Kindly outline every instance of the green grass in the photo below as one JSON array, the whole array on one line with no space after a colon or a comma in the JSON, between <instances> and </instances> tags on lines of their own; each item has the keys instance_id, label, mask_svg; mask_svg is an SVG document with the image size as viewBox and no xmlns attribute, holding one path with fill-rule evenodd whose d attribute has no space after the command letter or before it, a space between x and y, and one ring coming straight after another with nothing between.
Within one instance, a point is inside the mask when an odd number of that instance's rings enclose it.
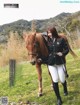
<instances>
[{"instance_id":1,"label":"green grass","mask_svg":"<svg viewBox=\"0 0 80 105\"><path fill-rule=\"evenodd\" d=\"M1 68L0 69L0 97L7 96L10 102L17 102L21 101L24 102L28 101L37 103L34 105L56 105L56 98L54 93L50 85L51 85L51 82L46 65L42 65L42 70L43 68L42 72L43 82L43 96L41 97L37 97L38 87L37 71L35 70L36 68L30 64L25 62L19 64L17 64L16 67L15 85L12 87L9 86L9 68L8 66ZM63 93L63 88L61 84L62 83L59 83L60 91L61 96L63 101L63 105L80 105L80 59L74 60L70 54L67 57L67 69L69 74L69 78L67 80L68 84L68 88L69 94L68 96L64 96ZM79 56L80 56L80 52L78 51L76 51Z\"/></svg>"}]
</instances>

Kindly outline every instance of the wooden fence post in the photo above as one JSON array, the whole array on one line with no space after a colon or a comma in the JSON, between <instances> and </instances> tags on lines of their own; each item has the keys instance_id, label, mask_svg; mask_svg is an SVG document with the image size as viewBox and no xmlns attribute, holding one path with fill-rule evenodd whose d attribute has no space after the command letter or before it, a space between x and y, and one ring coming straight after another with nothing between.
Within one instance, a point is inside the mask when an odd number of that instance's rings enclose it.
<instances>
[{"instance_id":1,"label":"wooden fence post","mask_svg":"<svg viewBox=\"0 0 80 105\"><path fill-rule=\"evenodd\" d=\"M16 60L14 59L10 59L9 62L9 86L14 86L15 78L15 74L16 64Z\"/></svg>"}]
</instances>

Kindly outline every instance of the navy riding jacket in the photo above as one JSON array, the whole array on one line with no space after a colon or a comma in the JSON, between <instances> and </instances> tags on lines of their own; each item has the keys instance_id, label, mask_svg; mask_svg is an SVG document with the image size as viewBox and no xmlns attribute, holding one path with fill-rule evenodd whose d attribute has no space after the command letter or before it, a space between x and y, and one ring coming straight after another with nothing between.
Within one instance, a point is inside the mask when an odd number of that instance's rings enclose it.
<instances>
[{"instance_id":1,"label":"navy riding jacket","mask_svg":"<svg viewBox=\"0 0 80 105\"><path fill-rule=\"evenodd\" d=\"M65 55L66 56L68 54L69 50L68 45L64 38L59 38L61 37L57 38L56 37L55 42L53 38L49 38L48 41L48 46L49 54L53 53L54 59L56 65L60 65L66 63ZM57 53L60 52L64 55L60 56L55 53Z\"/></svg>"}]
</instances>

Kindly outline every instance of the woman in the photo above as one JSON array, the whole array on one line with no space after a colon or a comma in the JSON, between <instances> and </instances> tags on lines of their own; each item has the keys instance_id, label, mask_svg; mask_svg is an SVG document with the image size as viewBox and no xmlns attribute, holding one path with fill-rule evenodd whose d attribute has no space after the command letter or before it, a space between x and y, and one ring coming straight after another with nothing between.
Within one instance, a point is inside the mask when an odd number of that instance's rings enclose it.
<instances>
[{"instance_id":1,"label":"woman","mask_svg":"<svg viewBox=\"0 0 80 105\"><path fill-rule=\"evenodd\" d=\"M59 36L55 27L52 28L48 29L47 33L48 37L48 42L47 40L48 44L49 54L53 53L54 59L54 63L52 65L48 65L49 71L51 75L53 82L53 88L57 98L57 105L62 105L62 101L59 90L58 84L59 78L63 86L64 91L64 95L68 95L67 87L67 83L65 77L65 66L66 62L65 57L68 53L69 51L67 44L67 42L63 39L65 38L62 38Z\"/></svg>"}]
</instances>

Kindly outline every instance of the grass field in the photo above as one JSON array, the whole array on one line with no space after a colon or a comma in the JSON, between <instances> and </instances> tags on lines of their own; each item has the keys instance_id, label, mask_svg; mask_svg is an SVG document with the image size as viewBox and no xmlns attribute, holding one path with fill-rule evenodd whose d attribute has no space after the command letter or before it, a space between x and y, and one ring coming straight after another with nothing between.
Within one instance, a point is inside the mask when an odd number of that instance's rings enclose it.
<instances>
[{"instance_id":1,"label":"grass field","mask_svg":"<svg viewBox=\"0 0 80 105\"><path fill-rule=\"evenodd\" d=\"M43 68L42 72L43 82L43 96L41 97L37 97L38 88L38 84L37 73L35 69L35 66L33 66L30 64L26 62L21 62L23 63L17 63L16 68L16 72L15 85L13 87L9 87L9 66L4 67L0 68L0 97L2 97L7 96L9 101L9 102L14 103L15 101L15 105L20 105L19 101L20 102L24 103L27 102L32 104L28 104L29 105L56 105L56 98L54 93L51 87L51 82L46 65L42 65L42 70ZM61 96L62 96L63 104L64 105L80 105L80 59L74 60L70 54L67 57L67 68L69 76L69 78L67 80L68 84L68 88L69 94L68 96L64 96L63 93L63 88L61 84L62 83L59 83ZM80 51L77 51L77 53L80 57ZM27 104L20 104L23 105L27 105ZM12 105L14 105L13 103Z\"/></svg>"}]
</instances>

